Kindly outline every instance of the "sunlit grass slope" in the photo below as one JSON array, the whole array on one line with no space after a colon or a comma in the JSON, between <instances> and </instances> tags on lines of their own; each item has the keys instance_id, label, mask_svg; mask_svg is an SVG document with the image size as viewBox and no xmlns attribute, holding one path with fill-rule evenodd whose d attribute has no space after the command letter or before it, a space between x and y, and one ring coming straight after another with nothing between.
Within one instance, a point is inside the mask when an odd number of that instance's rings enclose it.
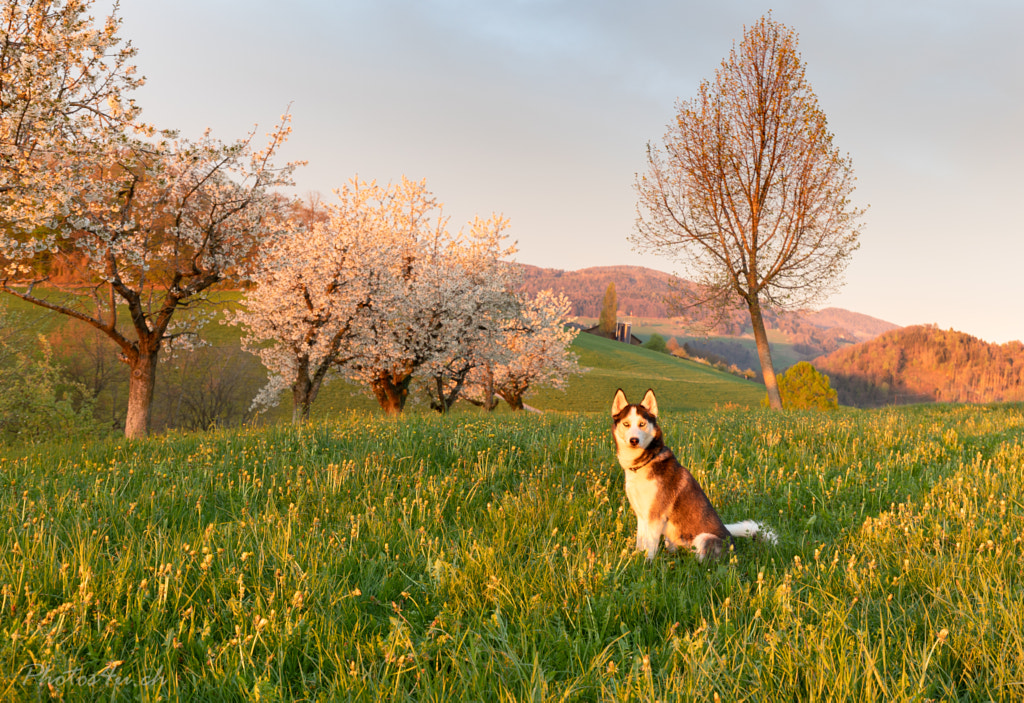
<instances>
[{"instance_id":1,"label":"sunlit grass slope","mask_svg":"<svg viewBox=\"0 0 1024 703\"><path fill-rule=\"evenodd\" d=\"M701 566L690 556L660 554L650 565L632 551L634 525L610 447L605 413L382 418L351 412L300 430L285 426L71 446L57 444L0 455L0 698L7 700L260 700L557 701L623 700L830 701L1019 700L1024 688L1024 407L922 407L822 415L739 410L667 412L668 441L699 478L726 520L762 518L781 535L778 547L741 541L725 560Z\"/></svg>"},{"instance_id":2,"label":"sunlit grass slope","mask_svg":"<svg viewBox=\"0 0 1024 703\"><path fill-rule=\"evenodd\" d=\"M580 366L590 369L584 374L572 377L566 392L541 390L528 403L540 409L559 409L579 411L604 410L610 404L616 389L621 387L632 401L637 403L648 388L653 388L657 394L660 408L664 410L706 409L725 406L756 407L764 393L763 386L694 362L581 332L573 343L573 351L578 354Z\"/></svg>"},{"instance_id":3,"label":"sunlit grass slope","mask_svg":"<svg viewBox=\"0 0 1024 703\"><path fill-rule=\"evenodd\" d=\"M525 400L529 406L546 411L603 411L609 407L616 388L623 388L629 397L637 402L649 387L657 392L660 408L667 410L691 410L730 406L757 407L764 393L763 386L695 362L682 360L669 355L595 336L581 332L573 343L572 350L579 358L579 365L587 371L571 377L565 392L542 388ZM373 412L377 404L358 386L335 379L324 387L313 408L313 417L324 418L349 409ZM284 394L280 405L266 416L273 421L284 421L291 417L291 398ZM476 409L464 402L455 407L476 415ZM425 405L410 403L410 410L424 409Z\"/></svg>"}]
</instances>

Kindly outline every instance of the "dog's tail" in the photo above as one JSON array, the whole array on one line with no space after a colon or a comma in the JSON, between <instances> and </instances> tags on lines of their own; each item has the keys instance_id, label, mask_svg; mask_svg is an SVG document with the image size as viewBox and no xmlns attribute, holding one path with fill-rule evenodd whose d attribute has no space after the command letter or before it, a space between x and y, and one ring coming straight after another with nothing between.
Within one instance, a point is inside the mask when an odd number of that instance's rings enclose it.
<instances>
[{"instance_id":1,"label":"dog's tail","mask_svg":"<svg viewBox=\"0 0 1024 703\"><path fill-rule=\"evenodd\" d=\"M778 540L777 534L769 527L749 519L741 522L725 525L726 530L734 537L754 537L762 539L771 544L777 544Z\"/></svg>"}]
</instances>

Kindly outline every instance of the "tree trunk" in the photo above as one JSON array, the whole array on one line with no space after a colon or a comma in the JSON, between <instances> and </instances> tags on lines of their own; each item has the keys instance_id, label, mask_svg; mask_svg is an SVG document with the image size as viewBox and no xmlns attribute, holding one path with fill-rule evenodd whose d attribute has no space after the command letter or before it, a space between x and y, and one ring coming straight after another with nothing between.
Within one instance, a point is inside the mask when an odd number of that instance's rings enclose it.
<instances>
[{"instance_id":1,"label":"tree trunk","mask_svg":"<svg viewBox=\"0 0 1024 703\"><path fill-rule=\"evenodd\" d=\"M436 376L434 379L435 385L436 397L431 399L431 408L441 414L447 413L450 409L450 405L444 391L444 380L442 376Z\"/></svg>"},{"instance_id":2,"label":"tree trunk","mask_svg":"<svg viewBox=\"0 0 1024 703\"><path fill-rule=\"evenodd\" d=\"M318 374L314 377L310 377L308 358L300 358L295 382L292 386L293 400L293 412L292 423L299 426L309 420L311 407L317 396L322 383L322 375Z\"/></svg>"},{"instance_id":3,"label":"tree trunk","mask_svg":"<svg viewBox=\"0 0 1024 703\"><path fill-rule=\"evenodd\" d=\"M440 375L434 377L437 396L431 400L431 408L442 414L449 412L451 408L459 397L469 371L469 368L452 378L454 384L450 393L445 394L445 378Z\"/></svg>"},{"instance_id":4,"label":"tree trunk","mask_svg":"<svg viewBox=\"0 0 1024 703\"><path fill-rule=\"evenodd\" d=\"M412 379L411 375L400 375L385 371L379 374L371 383L371 388L381 408L389 415L396 415L402 413L408 394L408 388Z\"/></svg>"},{"instance_id":5,"label":"tree trunk","mask_svg":"<svg viewBox=\"0 0 1024 703\"><path fill-rule=\"evenodd\" d=\"M517 393L501 394L508 404L511 410L516 411L524 410L524 403L522 399L522 395Z\"/></svg>"},{"instance_id":6,"label":"tree trunk","mask_svg":"<svg viewBox=\"0 0 1024 703\"><path fill-rule=\"evenodd\" d=\"M512 411L520 411L525 409L523 398L529 387L529 382L515 382L510 380L507 384L497 391L497 392L507 403Z\"/></svg>"},{"instance_id":7,"label":"tree trunk","mask_svg":"<svg viewBox=\"0 0 1024 703\"><path fill-rule=\"evenodd\" d=\"M313 399L311 396L311 384L308 376L304 377L300 376L292 385L293 401L293 412L292 421L294 425L299 425L303 424L309 420L311 403Z\"/></svg>"},{"instance_id":8,"label":"tree trunk","mask_svg":"<svg viewBox=\"0 0 1024 703\"><path fill-rule=\"evenodd\" d=\"M158 350L146 352L141 352L134 358L129 361L130 369L130 374L127 415L125 425L125 436L129 438L143 438L148 436L152 403L155 384Z\"/></svg>"},{"instance_id":9,"label":"tree trunk","mask_svg":"<svg viewBox=\"0 0 1024 703\"><path fill-rule=\"evenodd\" d=\"M769 405L772 409L781 410L782 404L772 360L770 348L758 299L755 296L752 300L748 300L748 308L764 381L768 393Z\"/></svg>"},{"instance_id":10,"label":"tree trunk","mask_svg":"<svg viewBox=\"0 0 1024 703\"><path fill-rule=\"evenodd\" d=\"M499 402L497 396L491 395L489 400L479 400L468 397L464 399L471 404L489 411L493 411L497 406Z\"/></svg>"},{"instance_id":11,"label":"tree trunk","mask_svg":"<svg viewBox=\"0 0 1024 703\"><path fill-rule=\"evenodd\" d=\"M478 404L488 411L492 411L496 408L498 401L495 395L493 370L488 363L484 368L485 375L484 394L484 400Z\"/></svg>"}]
</instances>

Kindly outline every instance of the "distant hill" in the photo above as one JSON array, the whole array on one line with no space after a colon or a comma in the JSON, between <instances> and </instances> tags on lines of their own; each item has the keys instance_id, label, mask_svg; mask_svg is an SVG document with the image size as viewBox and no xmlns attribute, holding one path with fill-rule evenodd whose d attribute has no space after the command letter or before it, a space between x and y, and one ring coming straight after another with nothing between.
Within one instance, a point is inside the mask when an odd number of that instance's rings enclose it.
<instances>
[{"instance_id":1,"label":"distant hill","mask_svg":"<svg viewBox=\"0 0 1024 703\"><path fill-rule=\"evenodd\" d=\"M624 314L643 317L666 318L672 316L665 299L671 294L673 282L679 280L667 273L641 267L629 266L594 267L571 271L543 268L521 263L523 290L531 294L544 290L551 290L557 293L564 293L573 302L573 315L595 319L599 316L605 292L610 282L615 284L619 308Z\"/></svg>"},{"instance_id":2,"label":"distant hill","mask_svg":"<svg viewBox=\"0 0 1024 703\"><path fill-rule=\"evenodd\" d=\"M852 333L860 341L867 341L892 330L900 328L899 326L873 317L839 308L826 308L818 311L805 313L803 317L812 324L825 328L839 328Z\"/></svg>"},{"instance_id":3,"label":"distant hill","mask_svg":"<svg viewBox=\"0 0 1024 703\"><path fill-rule=\"evenodd\" d=\"M670 302L682 291L692 290L693 283L653 269L634 266L593 267L572 271L544 268L521 264L523 289L532 294L547 289L563 293L573 302L573 315L597 319L608 284L615 283L620 313L633 318L674 318L681 335L691 328L700 330L691 333L701 337L735 338L751 335L748 312L739 306L717 324L708 326L701 309L681 310ZM879 319L837 308L828 308L818 311L805 311L781 314L765 311L766 327L792 347L794 359L809 359L873 338L899 326ZM691 342L694 348L722 358L743 368L756 367L756 358L748 346L721 339Z\"/></svg>"},{"instance_id":4,"label":"distant hill","mask_svg":"<svg viewBox=\"0 0 1024 703\"><path fill-rule=\"evenodd\" d=\"M1016 341L1001 345L988 343L965 333L928 326L912 326L888 332L868 342L844 348L814 360L815 367L829 376L833 387L837 389L840 403L862 407L921 402L981 402L1024 401L1024 344Z\"/></svg>"}]
</instances>

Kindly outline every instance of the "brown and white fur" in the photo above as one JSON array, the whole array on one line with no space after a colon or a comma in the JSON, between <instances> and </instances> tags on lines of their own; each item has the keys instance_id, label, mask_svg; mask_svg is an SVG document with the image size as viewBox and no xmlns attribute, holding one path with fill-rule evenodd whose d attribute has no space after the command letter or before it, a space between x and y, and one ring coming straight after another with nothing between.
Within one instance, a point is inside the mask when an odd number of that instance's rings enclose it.
<instances>
[{"instance_id":1,"label":"brown and white fur","mask_svg":"<svg viewBox=\"0 0 1024 703\"><path fill-rule=\"evenodd\" d=\"M778 541L773 531L751 520L725 525L696 480L664 444L662 432L658 424L658 409L654 391L648 390L640 404L630 404L620 388L615 394L611 408L613 433L618 461L625 471L625 491L637 518L637 549L646 551L648 560L653 560L663 536L669 552L681 547L693 548L699 560L720 555L732 537L760 537L772 543Z\"/></svg>"}]
</instances>

